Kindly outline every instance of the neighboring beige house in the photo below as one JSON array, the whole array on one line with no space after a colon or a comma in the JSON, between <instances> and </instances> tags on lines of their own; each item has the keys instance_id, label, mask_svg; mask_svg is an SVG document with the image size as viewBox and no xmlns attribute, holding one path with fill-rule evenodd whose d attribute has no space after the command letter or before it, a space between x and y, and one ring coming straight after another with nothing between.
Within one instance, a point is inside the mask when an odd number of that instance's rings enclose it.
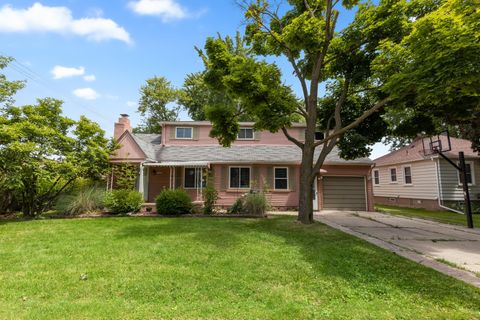
<instances>
[{"instance_id":1,"label":"neighboring beige house","mask_svg":"<svg viewBox=\"0 0 480 320\"><path fill-rule=\"evenodd\" d=\"M419 207L429 209L447 209L446 205L450 205L452 201L464 201L463 191L459 173L453 166L436 154L425 155L424 146L427 147L427 142L418 137L408 146L400 149L374 160L374 167L372 171L373 192L376 204L395 205L409 207ZM463 151L466 159L467 173L471 200L480 201L480 156L471 149L471 142L461 139L451 138L451 151L445 153L453 162L458 162L458 152ZM442 144L446 146L446 141Z\"/></svg>"}]
</instances>

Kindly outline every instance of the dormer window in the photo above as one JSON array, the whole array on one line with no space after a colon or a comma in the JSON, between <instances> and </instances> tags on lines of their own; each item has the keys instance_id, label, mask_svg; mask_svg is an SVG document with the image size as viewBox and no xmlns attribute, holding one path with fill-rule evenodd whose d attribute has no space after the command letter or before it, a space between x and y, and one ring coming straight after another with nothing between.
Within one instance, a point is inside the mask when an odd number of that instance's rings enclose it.
<instances>
[{"instance_id":1,"label":"dormer window","mask_svg":"<svg viewBox=\"0 0 480 320\"><path fill-rule=\"evenodd\" d=\"M175 130L175 138L178 139L192 139L193 129L192 127L176 127Z\"/></svg>"},{"instance_id":2,"label":"dormer window","mask_svg":"<svg viewBox=\"0 0 480 320\"><path fill-rule=\"evenodd\" d=\"M237 138L239 140L253 140L254 136L254 133L253 128L240 128Z\"/></svg>"}]
</instances>

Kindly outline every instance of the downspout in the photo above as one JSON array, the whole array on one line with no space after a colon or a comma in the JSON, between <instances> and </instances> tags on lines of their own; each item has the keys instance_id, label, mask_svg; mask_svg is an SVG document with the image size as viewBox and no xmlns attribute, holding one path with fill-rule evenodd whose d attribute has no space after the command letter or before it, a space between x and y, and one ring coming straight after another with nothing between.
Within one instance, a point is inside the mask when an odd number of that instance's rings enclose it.
<instances>
[{"instance_id":1,"label":"downspout","mask_svg":"<svg viewBox=\"0 0 480 320\"><path fill-rule=\"evenodd\" d=\"M441 184L442 186L441 179L441 175L439 172L439 161L440 161L437 157L436 162L432 157L432 161L435 161L436 174L437 180L437 192L438 198L437 196L439 208L440 207L446 210L454 212L460 214L464 214L464 212L459 211L455 209L442 205L442 197Z\"/></svg>"}]
</instances>

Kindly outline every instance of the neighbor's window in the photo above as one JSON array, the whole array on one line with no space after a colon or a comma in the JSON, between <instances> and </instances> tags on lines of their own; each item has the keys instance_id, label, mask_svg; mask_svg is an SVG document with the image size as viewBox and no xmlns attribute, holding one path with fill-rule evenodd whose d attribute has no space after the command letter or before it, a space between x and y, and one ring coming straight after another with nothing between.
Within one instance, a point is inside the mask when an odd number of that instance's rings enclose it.
<instances>
[{"instance_id":1,"label":"neighbor's window","mask_svg":"<svg viewBox=\"0 0 480 320\"><path fill-rule=\"evenodd\" d=\"M274 168L274 186L276 190L287 190L288 188L288 168L284 167L277 167L279 168Z\"/></svg>"},{"instance_id":2,"label":"neighbor's window","mask_svg":"<svg viewBox=\"0 0 480 320\"><path fill-rule=\"evenodd\" d=\"M230 188L250 188L250 168L248 167L230 167L230 182L229 184Z\"/></svg>"},{"instance_id":3,"label":"neighbor's window","mask_svg":"<svg viewBox=\"0 0 480 320\"><path fill-rule=\"evenodd\" d=\"M176 136L174 136L178 139L192 139L192 134L193 128L189 127L176 127Z\"/></svg>"},{"instance_id":4,"label":"neighbor's window","mask_svg":"<svg viewBox=\"0 0 480 320\"><path fill-rule=\"evenodd\" d=\"M253 128L240 128L237 138L240 140L251 140L255 137L254 136Z\"/></svg>"},{"instance_id":5,"label":"neighbor's window","mask_svg":"<svg viewBox=\"0 0 480 320\"><path fill-rule=\"evenodd\" d=\"M396 168L390 168L390 181L392 182L396 182L397 180L397 173Z\"/></svg>"},{"instance_id":6,"label":"neighbor's window","mask_svg":"<svg viewBox=\"0 0 480 320\"><path fill-rule=\"evenodd\" d=\"M374 184L377 185L380 183L379 176L379 170L375 170L373 171L374 173Z\"/></svg>"},{"instance_id":7,"label":"neighbor's window","mask_svg":"<svg viewBox=\"0 0 480 320\"><path fill-rule=\"evenodd\" d=\"M205 187L206 183L205 178L204 176L201 168L185 168L184 177L184 188L200 188Z\"/></svg>"},{"instance_id":8,"label":"neighbor's window","mask_svg":"<svg viewBox=\"0 0 480 320\"><path fill-rule=\"evenodd\" d=\"M473 177L474 177L473 172L473 162L466 162L465 165L466 169L467 181L468 184L474 184L474 180ZM463 184L463 176L459 171L458 174L459 184Z\"/></svg>"},{"instance_id":9,"label":"neighbor's window","mask_svg":"<svg viewBox=\"0 0 480 320\"><path fill-rule=\"evenodd\" d=\"M404 168L404 174L405 184L412 184L412 178L411 167L407 166L405 167Z\"/></svg>"}]
</instances>

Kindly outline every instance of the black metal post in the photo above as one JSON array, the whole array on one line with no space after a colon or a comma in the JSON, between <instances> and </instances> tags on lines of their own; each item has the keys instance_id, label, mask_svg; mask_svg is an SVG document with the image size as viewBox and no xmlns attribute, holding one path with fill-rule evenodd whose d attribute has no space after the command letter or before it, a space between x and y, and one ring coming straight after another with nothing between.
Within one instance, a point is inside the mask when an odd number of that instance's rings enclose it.
<instances>
[{"instance_id":1,"label":"black metal post","mask_svg":"<svg viewBox=\"0 0 480 320\"><path fill-rule=\"evenodd\" d=\"M466 166L465 161L464 152L459 152L459 162L461 170L460 173L462 175L465 206L465 211L467 218L467 222L468 228L474 228L472 215L472 211L470 199L468 183L467 178Z\"/></svg>"}]
</instances>

